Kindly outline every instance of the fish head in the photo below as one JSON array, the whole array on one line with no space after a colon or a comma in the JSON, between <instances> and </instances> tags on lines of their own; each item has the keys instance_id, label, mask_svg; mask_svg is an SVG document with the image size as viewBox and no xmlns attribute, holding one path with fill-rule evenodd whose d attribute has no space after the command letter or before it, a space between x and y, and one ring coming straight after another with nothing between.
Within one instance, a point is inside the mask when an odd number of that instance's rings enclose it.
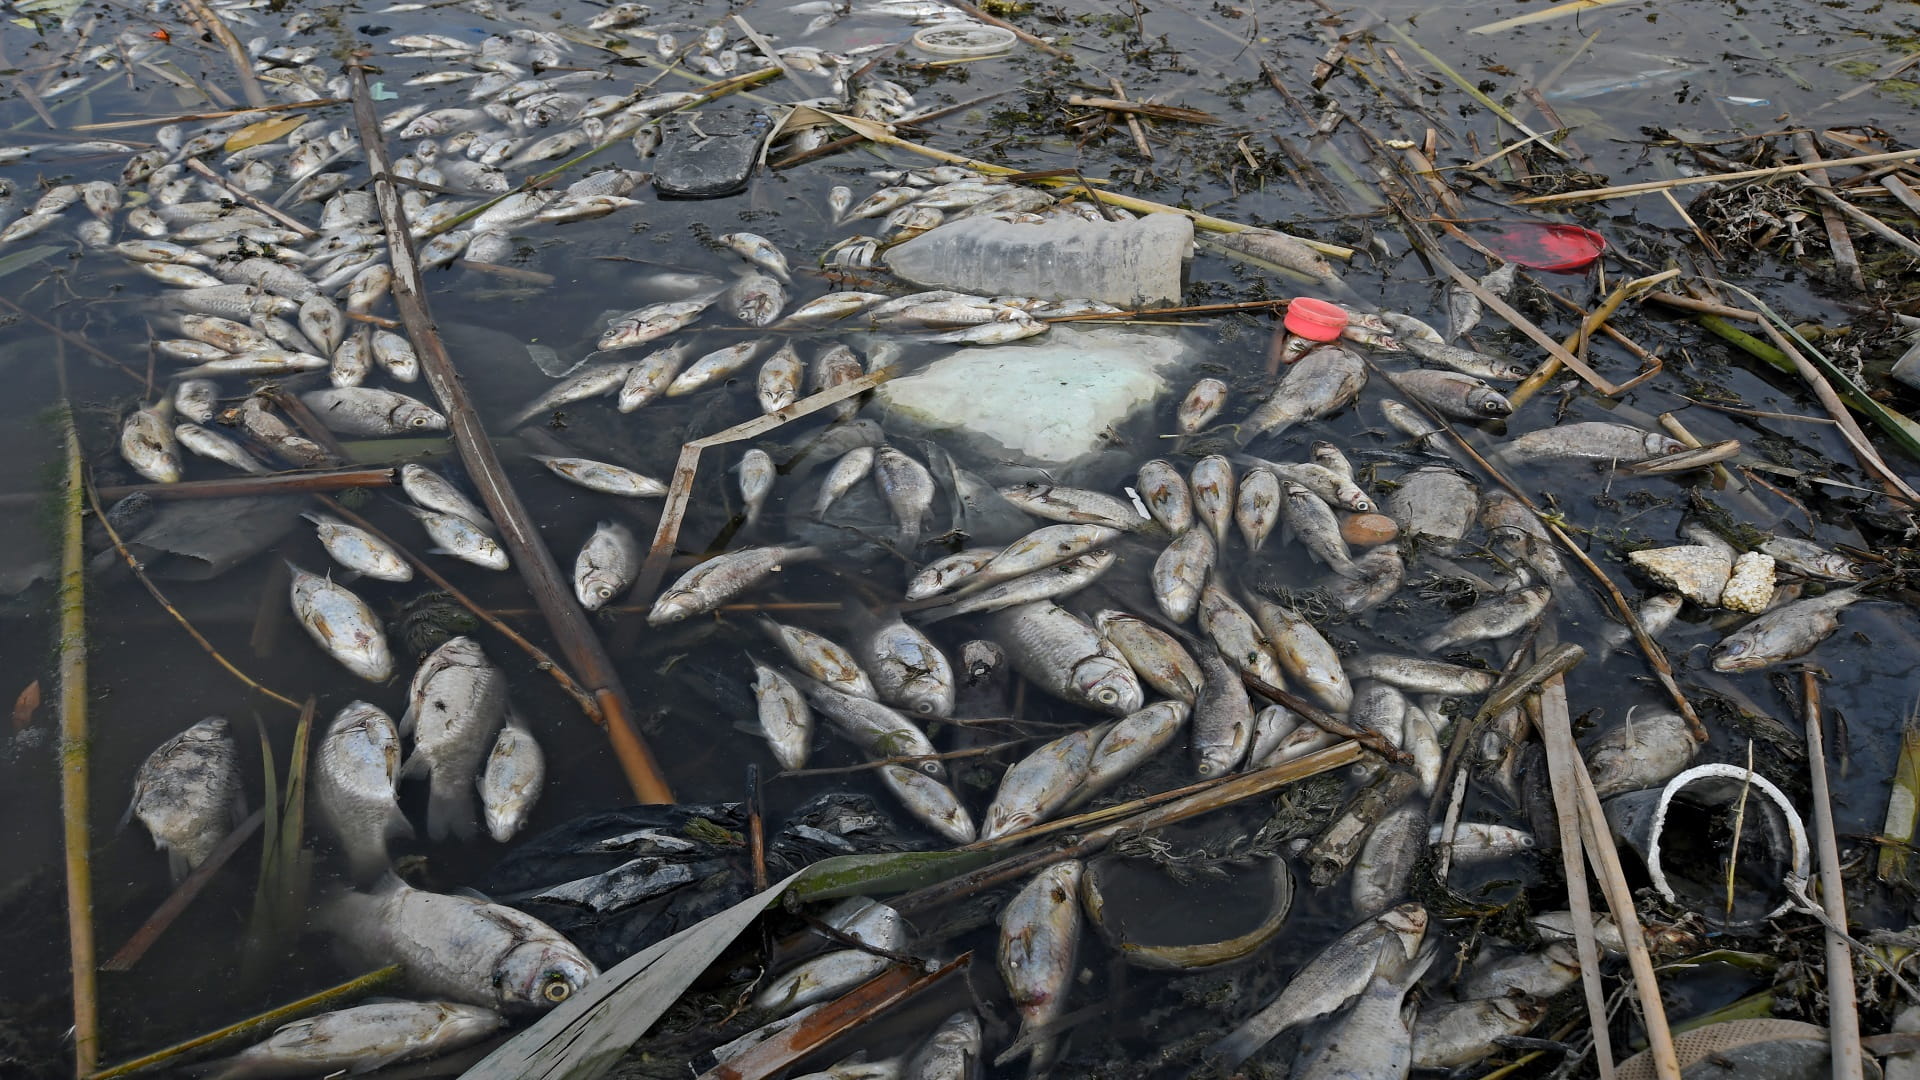
<instances>
[{"instance_id":1,"label":"fish head","mask_svg":"<svg viewBox=\"0 0 1920 1080\"><path fill-rule=\"evenodd\" d=\"M539 940L523 942L507 952L496 967L493 976L497 998L505 1009L524 1011L544 1011L565 1002L600 973L598 969L572 946L564 941Z\"/></svg>"},{"instance_id":2,"label":"fish head","mask_svg":"<svg viewBox=\"0 0 1920 1080\"><path fill-rule=\"evenodd\" d=\"M1531 376L1532 370L1524 364L1514 361L1500 360L1491 365L1495 377L1504 380L1523 380Z\"/></svg>"},{"instance_id":3,"label":"fish head","mask_svg":"<svg viewBox=\"0 0 1920 1080\"><path fill-rule=\"evenodd\" d=\"M1379 923L1387 932L1399 938L1407 955L1411 956L1416 952L1428 926L1429 915L1420 903L1409 902L1398 906L1379 916Z\"/></svg>"},{"instance_id":4,"label":"fish head","mask_svg":"<svg viewBox=\"0 0 1920 1080\"><path fill-rule=\"evenodd\" d=\"M1144 705L1144 695L1137 677L1124 660L1104 655L1096 655L1080 661L1073 669L1071 683L1084 699L1096 708L1122 716L1139 710Z\"/></svg>"},{"instance_id":5,"label":"fish head","mask_svg":"<svg viewBox=\"0 0 1920 1080\"><path fill-rule=\"evenodd\" d=\"M408 404L400 407L395 413L395 419L407 429L418 431L437 431L446 429L447 421L443 415L427 406L416 404Z\"/></svg>"},{"instance_id":6,"label":"fish head","mask_svg":"<svg viewBox=\"0 0 1920 1080\"><path fill-rule=\"evenodd\" d=\"M1735 634L1725 639L1713 648L1711 666L1716 671L1724 673L1736 673L1759 669L1768 665L1768 658L1758 653L1756 638L1747 635Z\"/></svg>"},{"instance_id":7,"label":"fish head","mask_svg":"<svg viewBox=\"0 0 1920 1080\"><path fill-rule=\"evenodd\" d=\"M932 686L922 682L903 696L910 711L917 716L929 718L942 718L950 715L955 705L955 692L952 685Z\"/></svg>"},{"instance_id":8,"label":"fish head","mask_svg":"<svg viewBox=\"0 0 1920 1080\"><path fill-rule=\"evenodd\" d=\"M210 742L224 741L230 737L228 720L221 716L209 716L188 729L182 736L185 741Z\"/></svg>"},{"instance_id":9,"label":"fish head","mask_svg":"<svg viewBox=\"0 0 1920 1080\"><path fill-rule=\"evenodd\" d=\"M1466 396L1467 405L1477 415L1492 419L1503 418L1511 415L1513 411L1512 403L1503 395L1489 387L1481 386L1470 390Z\"/></svg>"},{"instance_id":10,"label":"fish head","mask_svg":"<svg viewBox=\"0 0 1920 1080\"><path fill-rule=\"evenodd\" d=\"M616 597L619 591L619 578L611 572L596 569L580 576L576 583L576 595L582 606L589 611L597 610Z\"/></svg>"}]
</instances>

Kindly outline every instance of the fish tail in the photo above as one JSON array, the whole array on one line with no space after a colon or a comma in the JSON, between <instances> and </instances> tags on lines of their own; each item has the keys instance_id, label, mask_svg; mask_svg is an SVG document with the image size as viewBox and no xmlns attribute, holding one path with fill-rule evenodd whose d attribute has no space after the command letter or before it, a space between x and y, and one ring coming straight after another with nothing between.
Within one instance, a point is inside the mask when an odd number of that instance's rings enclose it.
<instances>
[{"instance_id":1,"label":"fish tail","mask_svg":"<svg viewBox=\"0 0 1920 1080\"><path fill-rule=\"evenodd\" d=\"M351 844L346 850L352 880L356 883L364 883L373 881L389 871L391 864L385 838L370 838L362 842Z\"/></svg>"},{"instance_id":2,"label":"fish tail","mask_svg":"<svg viewBox=\"0 0 1920 1080\"><path fill-rule=\"evenodd\" d=\"M427 828L429 839L437 842L452 838L462 842L470 841L476 833L473 792L470 785L443 780L444 770L433 773L427 811Z\"/></svg>"},{"instance_id":3,"label":"fish tail","mask_svg":"<svg viewBox=\"0 0 1920 1080\"><path fill-rule=\"evenodd\" d=\"M170 845L166 847L172 883L178 885L192 870L194 865L188 854L176 845Z\"/></svg>"}]
</instances>

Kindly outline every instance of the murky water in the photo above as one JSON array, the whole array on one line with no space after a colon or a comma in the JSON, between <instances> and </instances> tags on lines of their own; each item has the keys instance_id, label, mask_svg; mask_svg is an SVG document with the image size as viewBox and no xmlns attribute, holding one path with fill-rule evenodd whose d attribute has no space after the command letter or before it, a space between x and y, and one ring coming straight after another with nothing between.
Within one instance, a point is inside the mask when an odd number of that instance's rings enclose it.
<instances>
[{"instance_id":1,"label":"murky water","mask_svg":"<svg viewBox=\"0 0 1920 1080\"><path fill-rule=\"evenodd\" d=\"M1014 17L1024 28L1058 37L1075 59L1059 64L1023 45L1007 57L941 67L906 49L879 70L914 91L920 110L962 105L906 134L917 141L1023 170L1075 168L1124 192L1360 248L1344 279L1366 301L1441 322L1440 281L1407 246L1364 163L1373 139L1441 140L1443 168L1491 156L1514 134L1367 13L1306 6L1155 3L1039 6ZM1540 129L1552 128L1515 91L1568 64L1545 94L1579 147L1571 164L1533 155L1532 167L1593 172L1618 183L1674 176L1691 162L1645 144L1663 131L1739 135L1790 126L1910 125L1914 111L1896 87L1829 103L1906 48L1891 13L1772 2L1742 10L1627 6L1485 35L1469 28L1528 9L1452 12L1396 3L1377 12ZM765 235L802 268L854 227L833 225L828 189L847 184L858 199L883 185L870 172L924 164L910 152L862 147L759 173L743 194L704 202L654 198L596 221L519 230L510 265L553 277L550 284L459 268L430 274L430 302L483 417L495 424L550 383L527 345L584 360L608 314L658 299L658 271L732 274L739 262L709 239L740 228ZM59 459L57 431L47 420L62 366L97 483L136 480L113 450L120 417L145 393L146 343L162 287L71 238L75 218L13 248L47 243L58 251L1 279L7 298L124 364L116 368L10 313L0 317L0 494L0 565L12 574L53 555L57 524L40 493ZM105 956L168 894L165 862L137 826L115 830L135 770L156 743L208 713L234 719L251 803L261 799L258 723L283 763L295 717L222 673L139 587L118 574L88 595L96 931ZM262 977L242 977L240 960L253 884L250 845L133 971L102 976L103 1061L120 1061L350 977L316 933ZM748 614L663 632L629 610L596 619L680 801L741 799L749 764L776 771L757 734L740 651L765 647ZM56 774L46 706L0 764L1 939L0 1074L56 1075L66 1011ZM1666 361L1665 374L1612 402L1561 379L1505 425L1512 434L1566 420L1679 416L1703 442L1738 437L1769 460L1865 484L1832 425L1757 418L1693 406L1705 394L1761 411L1819 416L1805 393L1661 311L1628 309L1615 323ZM1345 887L1319 892L1303 885L1279 947L1232 971L1186 977L1129 969L1089 941L1070 1009L1110 1006L1083 1027L1067 1069L1159 1065L1166 1046L1194 1048L1266 999L1280 975L1348 922ZM1709 498L1745 525L1886 552L1883 508L1855 489L1793 485L1804 509L1764 491L1712 492L1695 478L1626 480L1581 468L1521 468L1518 483L1584 530L1593 557L1634 597L1623 545L1670 542L1691 498ZM1828 672L1826 703L1840 717L1835 825L1853 852L1870 855L1914 682L1915 618L1906 605L1857 604L1812 659ZM282 556L315 570L326 558L306 529L213 582L166 582L167 594L219 650L260 682L296 699L316 696L322 717L360 696L400 714L411 654L387 686L360 684L315 649L287 614ZM1168 397L1115 432L1106 450L1057 479L1115 490L1143 459L1190 450L1166 439L1178 394L1201 373L1230 382L1235 417L1264 389L1268 315L1234 315L1167 327L1191 352ZM598 7L567 4L479 14L456 5L401 13L334 7L293 42L336 52L373 42L388 111L421 98L459 104L460 86L418 90L404 80L446 65L388 57L396 33L484 34L583 25ZM517 650L482 635L549 758L549 782L527 834L629 798L605 741ZM551 435L581 452L667 477L680 443L758 415L750 378L619 417L602 402L569 407ZM1116 883L1131 933L1166 944L1244 932L1262 883L1175 879L1155 868ZM910 569L894 557L839 544L824 565L793 568L757 600L839 606L781 617L841 637L898 597ZM814 487L783 477L759 523L736 533L735 447L707 453L679 549L780 542L803 528ZM1604 622L1587 594L1561 611L1560 634L1593 654L1568 680L1574 716L1598 726L1664 699L1640 656L1596 644ZM649 538L659 518L656 499L621 504L559 483L498 428L510 474L563 568L598 520L612 516ZM1575 217L1609 239L1608 282L1661 268L1692 241L1682 216L1658 195L1583 207ZM1694 700L1732 700L1799 731L1771 673L1721 677L1705 661L1727 624L1690 612L1661 639ZM1450 614L1452 569L1427 562L1395 604L1323 628L1342 648L1403 650ZM44 103L62 129L205 108L199 95L144 74L106 77ZM38 679L52 703L53 608L44 579L7 604L0 641L0 699ZM1770 258L1739 258L1727 272L1793 318L1845 328L1862 299ZM1403 441L1369 403L1265 445L1264 456L1294 461L1313 437L1334 440L1376 479L1392 480ZM3 25L6 143L40 141L45 131L18 88L47 82L66 42ZM1223 126L1153 122L1154 160L1142 160L1128 132L1066 98L1111 93L1111 76L1133 97L1210 111ZM1291 296L1303 287L1203 249L1190 268L1189 301ZM929 951L977 950L970 983L989 1010L989 1057L1013 1037L988 925L978 922ZM169 27L178 71L232 90L224 58L168 13L146 19L114 8L100 26ZM442 561L442 572L550 648L518 578ZM1159 547L1139 542L1074 607L1153 609L1144 576ZM1243 583L1308 589L1321 575L1299 546L1273 540L1256 559L1230 545ZM24 200L38 184L117 176L123 157L35 158L4 168ZM829 786L890 799L868 772L770 778L764 790L774 820ZM485 841L464 849L415 843L429 880L448 888L475 882L501 851ZM836 51L902 40L906 20L856 13L803 40ZM1265 803L1168 838L1182 851L1225 845L1266 820ZM1334 36L1373 29L1349 48L1378 86L1344 72L1318 92L1308 74ZM1716 973L1672 986L1689 1011L1714 1008L1760 985ZM1484 166L1464 205L1472 218L1523 218L1498 189L1510 162ZM1863 883L1851 896L1867 927L1904 927L1910 900ZM763 4L736 8L777 43L798 43L810 17ZM1176 748L1119 790L1138 795L1189 781L1189 759ZM1803 798L1804 768L1785 745L1760 743L1759 769ZM989 757L957 767L955 787L978 813L1001 768ZM1508 878L1556 882L1557 868L1455 877L1461 894L1509 895ZM1028 691L1020 718L1035 727L1086 723L1082 712ZM353 587L389 619L426 589L361 580ZM1705 708L1716 738L1702 759L1745 760L1747 733ZM674 4L654 16L692 36L726 14L716 5ZM362 511L416 549L428 546L407 517L377 493ZM778 81L725 104L766 109L816 92ZM923 1030L910 1015L879 1029L867 1049L881 1058ZM1609 342L1593 344L1593 366L1622 382L1641 364ZM1556 337L1572 330L1566 312L1529 290L1522 308ZM1490 317L1481 340L1530 363L1540 351ZM826 428L824 413L779 430L756 445L791 448ZM1865 360L1882 364L1900 351L1863 316ZM1475 793L1470 818L1527 823L1491 795ZM1596 279L1541 275L1541 283L1590 304ZM815 750L815 768L858 764L854 748L829 740ZM933 629L952 648L985 626L964 618ZM812 270L795 274L794 303L834 287ZM660 75L655 64L613 66L621 89ZM272 33L284 15L260 8L241 38ZM420 459L456 467L438 440L410 447ZM1330 179L1302 188L1292 149ZM648 168L623 144L593 162ZM337 866L322 855L315 893L337 887ZM700 330L700 352L738 338L734 331ZM566 62L594 68L605 56L582 45ZM972 461L994 478L1020 478L1005 462ZM1539 887L1537 905L1561 907L1558 883ZM1479 645L1474 654L1498 666L1506 647ZM940 351L908 341L906 365ZM1489 563L1463 552L1459 564L1489 574ZM1711 272L1695 247L1680 265ZM194 461L189 479L224 474ZM1336 108L1349 118L1316 136Z\"/></svg>"}]
</instances>

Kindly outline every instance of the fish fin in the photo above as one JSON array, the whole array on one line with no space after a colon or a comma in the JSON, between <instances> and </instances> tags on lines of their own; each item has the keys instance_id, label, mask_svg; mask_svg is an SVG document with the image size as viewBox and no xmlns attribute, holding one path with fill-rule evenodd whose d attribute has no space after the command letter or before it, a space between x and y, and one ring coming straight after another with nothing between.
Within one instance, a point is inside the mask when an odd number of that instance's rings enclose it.
<instances>
[{"instance_id":1,"label":"fish fin","mask_svg":"<svg viewBox=\"0 0 1920 1080\"><path fill-rule=\"evenodd\" d=\"M360 571L348 568L340 568L328 576L335 584L349 585L361 580L365 575Z\"/></svg>"},{"instance_id":2,"label":"fish fin","mask_svg":"<svg viewBox=\"0 0 1920 1080\"><path fill-rule=\"evenodd\" d=\"M191 872L193 868L186 854L177 847L170 846L166 848L172 882L177 885Z\"/></svg>"},{"instance_id":3,"label":"fish fin","mask_svg":"<svg viewBox=\"0 0 1920 1080\"><path fill-rule=\"evenodd\" d=\"M236 829L245 821L248 815L247 801L243 790L236 789L230 807L231 826Z\"/></svg>"},{"instance_id":4,"label":"fish fin","mask_svg":"<svg viewBox=\"0 0 1920 1080\"><path fill-rule=\"evenodd\" d=\"M430 791L427 812L427 829L429 839L438 842L451 838L461 842L471 841L476 833L473 802L473 789L466 784L436 782ZM437 773L434 780L440 780Z\"/></svg>"},{"instance_id":5,"label":"fish fin","mask_svg":"<svg viewBox=\"0 0 1920 1080\"><path fill-rule=\"evenodd\" d=\"M396 803L392 808L384 827L384 836L390 840L412 840L416 834L413 825Z\"/></svg>"},{"instance_id":6,"label":"fish fin","mask_svg":"<svg viewBox=\"0 0 1920 1080\"><path fill-rule=\"evenodd\" d=\"M400 779L421 778L430 778L433 772L432 767L425 757L417 751L407 757L400 770Z\"/></svg>"}]
</instances>

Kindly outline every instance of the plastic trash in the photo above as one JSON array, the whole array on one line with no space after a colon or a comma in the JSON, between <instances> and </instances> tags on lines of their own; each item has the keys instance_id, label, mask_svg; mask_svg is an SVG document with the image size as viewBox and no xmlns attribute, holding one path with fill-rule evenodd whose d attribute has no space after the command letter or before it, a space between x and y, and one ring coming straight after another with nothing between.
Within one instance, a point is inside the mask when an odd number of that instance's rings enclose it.
<instances>
[{"instance_id":1,"label":"plastic trash","mask_svg":"<svg viewBox=\"0 0 1920 1080\"><path fill-rule=\"evenodd\" d=\"M1804 880L1810 873L1810 850L1803 822L1787 797L1767 779L1730 763L1695 766L1673 777L1664 787L1626 793L1607 800L1603 805L1612 831L1623 845L1643 857L1653 886L1667 901L1697 911L1709 925L1717 927L1751 926L1782 915L1794 903L1783 882L1790 876ZM1714 847L1736 814L1743 818L1735 902L1731 914L1726 910L1724 868Z\"/></svg>"},{"instance_id":2,"label":"plastic trash","mask_svg":"<svg viewBox=\"0 0 1920 1080\"><path fill-rule=\"evenodd\" d=\"M1503 222L1498 231L1478 238L1501 258L1529 268L1555 272L1575 272L1584 270L1607 249L1607 241L1598 233L1575 225L1528 222Z\"/></svg>"},{"instance_id":3,"label":"plastic trash","mask_svg":"<svg viewBox=\"0 0 1920 1080\"><path fill-rule=\"evenodd\" d=\"M974 58L1000 54L1012 49L1017 40L1013 32L1002 27L976 23L927 27L916 33L912 40L916 48L933 55L956 58Z\"/></svg>"},{"instance_id":4,"label":"plastic trash","mask_svg":"<svg viewBox=\"0 0 1920 1080\"><path fill-rule=\"evenodd\" d=\"M1130 308L1179 302L1184 263L1194 247L1192 221L1178 214L1156 213L1132 221L1096 222L1075 218L1035 224L1015 224L987 218L967 218L941 225L887 251L886 263L893 274L924 287L988 295L1016 295L1052 299L1088 298Z\"/></svg>"},{"instance_id":5,"label":"plastic trash","mask_svg":"<svg viewBox=\"0 0 1920 1080\"><path fill-rule=\"evenodd\" d=\"M1302 297L1290 301L1284 320L1285 327L1290 332L1313 341L1330 342L1339 339L1349 320L1348 312L1338 305L1312 298Z\"/></svg>"}]
</instances>

